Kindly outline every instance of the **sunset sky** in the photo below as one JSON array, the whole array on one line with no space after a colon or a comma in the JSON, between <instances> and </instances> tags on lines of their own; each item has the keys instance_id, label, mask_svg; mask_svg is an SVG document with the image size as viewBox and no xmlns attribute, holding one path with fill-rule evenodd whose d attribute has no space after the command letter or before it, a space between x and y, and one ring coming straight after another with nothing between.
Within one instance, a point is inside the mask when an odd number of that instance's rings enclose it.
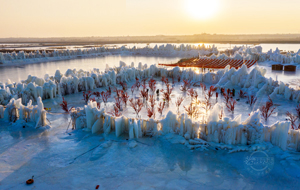
<instances>
[{"instance_id":1,"label":"sunset sky","mask_svg":"<svg viewBox=\"0 0 300 190\"><path fill-rule=\"evenodd\" d=\"M42 0L0 0L0 20L1 26L0 33L0 37L77 37L92 36L157 35L178 35L206 33L228 34L273 33L300 33L300 26L299 22L300 14L300 0L230 0L118 0L50 0L46 1Z\"/></svg>"}]
</instances>

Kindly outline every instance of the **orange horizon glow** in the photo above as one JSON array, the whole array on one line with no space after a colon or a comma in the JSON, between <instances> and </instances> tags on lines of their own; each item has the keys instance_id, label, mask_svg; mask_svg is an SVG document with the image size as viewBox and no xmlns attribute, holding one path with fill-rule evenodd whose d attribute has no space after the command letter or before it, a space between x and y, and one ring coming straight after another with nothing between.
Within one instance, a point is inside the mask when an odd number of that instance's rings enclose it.
<instances>
[{"instance_id":1,"label":"orange horizon glow","mask_svg":"<svg viewBox=\"0 0 300 190\"><path fill-rule=\"evenodd\" d=\"M230 34L251 34L300 33L300 25L298 24L300 1L296 0L283 1L281 0L254 0L250 1L244 0L165 0L161 1L157 0L89 0L85 1L75 0L53 0L49 1L29 0L25 1L15 0L0 0L1 4L0 9L0 21L1 25L0 38L13 37L74 37L97 36L126 36L169 35L190 35L203 33Z\"/></svg>"}]
</instances>

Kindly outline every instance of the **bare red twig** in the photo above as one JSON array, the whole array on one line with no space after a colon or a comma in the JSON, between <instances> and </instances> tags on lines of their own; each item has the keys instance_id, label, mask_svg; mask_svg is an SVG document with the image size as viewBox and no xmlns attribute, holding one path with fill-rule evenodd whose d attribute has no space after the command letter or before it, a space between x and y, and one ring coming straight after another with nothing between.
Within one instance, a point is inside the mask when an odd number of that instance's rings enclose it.
<instances>
[{"instance_id":1,"label":"bare red twig","mask_svg":"<svg viewBox=\"0 0 300 190\"><path fill-rule=\"evenodd\" d=\"M147 110L147 113L149 114L147 114L150 119L151 117L155 118L155 100L154 95L150 95L149 98L150 105Z\"/></svg>"},{"instance_id":2,"label":"bare red twig","mask_svg":"<svg viewBox=\"0 0 300 190\"><path fill-rule=\"evenodd\" d=\"M169 102L171 99L171 95L173 88L170 87L170 84L166 83L166 86L167 88L165 92L162 88L161 92L163 93L163 97L165 101L169 103Z\"/></svg>"},{"instance_id":3,"label":"bare red twig","mask_svg":"<svg viewBox=\"0 0 300 190\"><path fill-rule=\"evenodd\" d=\"M125 107L127 106L127 102L129 98L129 96L127 92L122 91L121 98L122 96L122 102L124 103Z\"/></svg>"},{"instance_id":4,"label":"bare red twig","mask_svg":"<svg viewBox=\"0 0 300 190\"><path fill-rule=\"evenodd\" d=\"M106 92L102 91L101 94L102 99L105 105L107 103L109 95L109 92Z\"/></svg>"},{"instance_id":5,"label":"bare red twig","mask_svg":"<svg viewBox=\"0 0 300 190\"><path fill-rule=\"evenodd\" d=\"M297 106L295 109L299 119L300 117L300 104L298 105Z\"/></svg>"},{"instance_id":6,"label":"bare red twig","mask_svg":"<svg viewBox=\"0 0 300 190\"><path fill-rule=\"evenodd\" d=\"M127 90L127 83L125 82L120 82L118 83L122 86L122 90L125 91Z\"/></svg>"},{"instance_id":7,"label":"bare red twig","mask_svg":"<svg viewBox=\"0 0 300 190\"><path fill-rule=\"evenodd\" d=\"M240 98L246 98L247 97L247 93L242 91L243 90L240 90L239 95Z\"/></svg>"},{"instance_id":8,"label":"bare red twig","mask_svg":"<svg viewBox=\"0 0 300 190\"><path fill-rule=\"evenodd\" d=\"M150 79L148 83L149 85L150 90L153 92L155 92L156 88L156 81L154 79Z\"/></svg>"},{"instance_id":9,"label":"bare red twig","mask_svg":"<svg viewBox=\"0 0 300 190\"><path fill-rule=\"evenodd\" d=\"M119 110L120 108L121 110L121 98L116 96L114 98L116 103L115 104Z\"/></svg>"},{"instance_id":10,"label":"bare red twig","mask_svg":"<svg viewBox=\"0 0 300 190\"><path fill-rule=\"evenodd\" d=\"M64 98L63 96L62 98L63 100L61 104L59 104L63 110L67 113L69 113L69 111L73 108L72 106L69 110L68 107L68 103L67 102Z\"/></svg>"},{"instance_id":11,"label":"bare red twig","mask_svg":"<svg viewBox=\"0 0 300 190\"><path fill-rule=\"evenodd\" d=\"M268 97L269 101L266 102L266 104L260 107L261 114L262 116L265 120L266 122L268 118L273 114L274 114L274 109L275 111L276 107L273 107L273 102L270 97Z\"/></svg>"},{"instance_id":12,"label":"bare red twig","mask_svg":"<svg viewBox=\"0 0 300 190\"><path fill-rule=\"evenodd\" d=\"M86 105L88 101L92 95L92 92L90 91L86 92L83 92L83 100L85 101Z\"/></svg>"},{"instance_id":13,"label":"bare red twig","mask_svg":"<svg viewBox=\"0 0 300 190\"><path fill-rule=\"evenodd\" d=\"M113 116L117 117L121 116L121 112L120 114L119 109L115 104L114 107L112 111L107 113L111 114Z\"/></svg>"},{"instance_id":14,"label":"bare red twig","mask_svg":"<svg viewBox=\"0 0 300 190\"><path fill-rule=\"evenodd\" d=\"M158 106L158 111L160 114L161 116L162 114L162 113L165 107L165 102L160 102Z\"/></svg>"},{"instance_id":15,"label":"bare red twig","mask_svg":"<svg viewBox=\"0 0 300 190\"><path fill-rule=\"evenodd\" d=\"M110 85L107 90L109 96L110 96L112 91Z\"/></svg>"},{"instance_id":16,"label":"bare red twig","mask_svg":"<svg viewBox=\"0 0 300 190\"><path fill-rule=\"evenodd\" d=\"M194 100L192 99L197 99L198 97L198 93L196 92L197 91L192 88L190 88L187 92L188 96L190 96L192 101Z\"/></svg>"},{"instance_id":17,"label":"bare red twig","mask_svg":"<svg viewBox=\"0 0 300 190\"><path fill-rule=\"evenodd\" d=\"M179 108L184 99L183 97L178 97L175 102L175 103L177 107L179 113Z\"/></svg>"},{"instance_id":18,"label":"bare red twig","mask_svg":"<svg viewBox=\"0 0 300 190\"><path fill-rule=\"evenodd\" d=\"M143 99L144 98L148 99L148 92L145 85L142 85L143 89L140 91L140 95Z\"/></svg>"},{"instance_id":19,"label":"bare red twig","mask_svg":"<svg viewBox=\"0 0 300 190\"><path fill-rule=\"evenodd\" d=\"M235 106L236 104L236 100L233 100L231 97L230 99L227 103L226 106L230 112L234 113Z\"/></svg>"},{"instance_id":20,"label":"bare red twig","mask_svg":"<svg viewBox=\"0 0 300 190\"><path fill-rule=\"evenodd\" d=\"M296 126L296 122L298 118L298 117L287 111L286 114L288 118L287 118L291 123L292 130L293 129L298 129Z\"/></svg>"},{"instance_id":21,"label":"bare red twig","mask_svg":"<svg viewBox=\"0 0 300 190\"><path fill-rule=\"evenodd\" d=\"M143 102L139 98L135 100L132 98L129 100L129 104L134 110L137 115L138 118L138 115L141 110L143 106Z\"/></svg>"},{"instance_id":22,"label":"bare red twig","mask_svg":"<svg viewBox=\"0 0 300 190\"><path fill-rule=\"evenodd\" d=\"M180 88L181 91L185 92L189 89L190 89L191 84L190 81L186 80L183 80L183 84Z\"/></svg>"},{"instance_id":23,"label":"bare red twig","mask_svg":"<svg viewBox=\"0 0 300 190\"><path fill-rule=\"evenodd\" d=\"M252 95L250 96L248 96L248 102L250 106L250 107L256 103L257 99L257 98Z\"/></svg>"},{"instance_id":24,"label":"bare red twig","mask_svg":"<svg viewBox=\"0 0 300 190\"><path fill-rule=\"evenodd\" d=\"M210 86L210 87L208 91L207 95L209 99L213 96L213 92L217 90L216 89L214 86Z\"/></svg>"}]
</instances>

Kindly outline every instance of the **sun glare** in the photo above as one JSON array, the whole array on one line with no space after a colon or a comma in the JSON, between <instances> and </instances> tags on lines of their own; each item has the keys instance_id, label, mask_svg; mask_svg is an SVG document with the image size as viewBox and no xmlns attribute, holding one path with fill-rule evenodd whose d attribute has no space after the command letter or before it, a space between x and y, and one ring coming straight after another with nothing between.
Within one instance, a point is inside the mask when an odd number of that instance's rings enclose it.
<instances>
[{"instance_id":1,"label":"sun glare","mask_svg":"<svg viewBox=\"0 0 300 190\"><path fill-rule=\"evenodd\" d=\"M217 11L219 6L219 0L187 0L187 10L191 16L197 19L206 19L213 16Z\"/></svg>"}]
</instances>

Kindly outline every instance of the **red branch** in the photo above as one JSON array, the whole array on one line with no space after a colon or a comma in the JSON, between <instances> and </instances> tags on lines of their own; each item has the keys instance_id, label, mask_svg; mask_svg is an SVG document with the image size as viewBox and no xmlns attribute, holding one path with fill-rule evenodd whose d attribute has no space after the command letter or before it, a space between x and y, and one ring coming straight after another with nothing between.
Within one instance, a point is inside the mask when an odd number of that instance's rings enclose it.
<instances>
[{"instance_id":1,"label":"red branch","mask_svg":"<svg viewBox=\"0 0 300 190\"><path fill-rule=\"evenodd\" d=\"M189 96L190 96L193 101L194 97L196 100L198 96L198 93L196 91L196 89L195 91L192 87L191 89L189 89L187 93L188 95Z\"/></svg>"},{"instance_id":2,"label":"red branch","mask_svg":"<svg viewBox=\"0 0 300 190\"><path fill-rule=\"evenodd\" d=\"M127 89L127 83L125 82L119 82L120 86L121 85L123 90L126 91Z\"/></svg>"},{"instance_id":3,"label":"red branch","mask_svg":"<svg viewBox=\"0 0 300 190\"><path fill-rule=\"evenodd\" d=\"M171 96L170 98L173 88L170 88L170 84L166 83L166 86L167 88L165 92L162 88L161 93L162 91L163 95L164 100L168 102L168 104L171 99Z\"/></svg>"},{"instance_id":4,"label":"red branch","mask_svg":"<svg viewBox=\"0 0 300 190\"><path fill-rule=\"evenodd\" d=\"M209 99L213 96L213 92L217 90L216 89L214 86L210 86L210 87L208 91L207 95Z\"/></svg>"},{"instance_id":5,"label":"red branch","mask_svg":"<svg viewBox=\"0 0 300 190\"><path fill-rule=\"evenodd\" d=\"M151 117L155 118L155 100L154 95L150 95L149 98L150 105L148 109L147 108L147 113L149 114L147 114L150 119Z\"/></svg>"},{"instance_id":6,"label":"red branch","mask_svg":"<svg viewBox=\"0 0 300 190\"><path fill-rule=\"evenodd\" d=\"M226 105L229 111L233 113L234 113L235 106L236 104L236 100L233 100L231 97L230 99L227 103Z\"/></svg>"},{"instance_id":7,"label":"red branch","mask_svg":"<svg viewBox=\"0 0 300 190\"><path fill-rule=\"evenodd\" d=\"M101 94L102 99L105 104L107 103L109 95L109 92L106 92L102 91Z\"/></svg>"},{"instance_id":8,"label":"red branch","mask_svg":"<svg viewBox=\"0 0 300 190\"><path fill-rule=\"evenodd\" d=\"M165 102L160 102L158 106L158 111L160 114L161 116L162 114L162 113L165 107Z\"/></svg>"},{"instance_id":9,"label":"red branch","mask_svg":"<svg viewBox=\"0 0 300 190\"><path fill-rule=\"evenodd\" d=\"M128 93L123 91L122 92L121 96L122 98L122 102L125 104L125 108L127 106L127 102L129 98Z\"/></svg>"},{"instance_id":10,"label":"red branch","mask_svg":"<svg viewBox=\"0 0 300 190\"><path fill-rule=\"evenodd\" d=\"M63 96L62 98L63 100L61 104L59 104L63 110L67 113L69 113L69 111L73 108L72 106L69 110L68 107L68 103L67 102L64 98Z\"/></svg>"},{"instance_id":11,"label":"red branch","mask_svg":"<svg viewBox=\"0 0 300 190\"><path fill-rule=\"evenodd\" d=\"M248 96L248 102L250 105L250 107L256 103L257 99L257 98L252 95L250 96Z\"/></svg>"},{"instance_id":12,"label":"red branch","mask_svg":"<svg viewBox=\"0 0 300 190\"><path fill-rule=\"evenodd\" d=\"M121 112L120 114L119 109L116 105L114 105L114 109L110 112L107 112L110 114L116 117L117 117L121 116Z\"/></svg>"},{"instance_id":13,"label":"red branch","mask_svg":"<svg viewBox=\"0 0 300 190\"><path fill-rule=\"evenodd\" d=\"M110 96L112 92L111 87L108 87L107 91L109 96Z\"/></svg>"},{"instance_id":14,"label":"red branch","mask_svg":"<svg viewBox=\"0 0 300 190\"><path fill-rule=\"evenodd\" d=\"M203 94L206 90L206 85L204 83L200 83L200 86L202 89Z\"/></svg>"},{"instance_id":15,"label":"red branch","mask_svg":"<svg viewBox=\"0 0 300 190\"><path fill-rule=\"evenodd\" d=\"M288 118L287 118L291 123L292 130L293 129L297 129L296 126L296 121L298 118L298 117L289 112L286 112L286 114Z\"/></svg>"},{"instance_id":16,"label":"red branch","mask_svg":"<svg viewBox=\"0 0 300 190\"><path fill-rule=\"evenodd\" d=\"M180 87L180 90L184 92L185 92L189 89L191 85L190 81L186 80L183 80L183 86Z\"/></svg>"},{"instance_id":17,"label":"red branch","mask_svg":"<svg viewBox=\"0 0 300 190\"><path fill-rule=\"evenodd\" d=\"M115 96L114 98L116 102L115 104L119 110L120 108L121 110L121 99L122 98L118 97Z\"/></svg>"},{"instance_id":18,"label":"red branch","mask_svg":"<svg viewBox=\"0 0 300 190\"><path fill-rule=\"evenodd\" d=\"M179 113L179 108L184 99L183 97L178 97L175 102L175 103L177 107Z\"/></svg>"},{"instance_id":19,"label":"red branch","mask_svg":"<svg viewBox=\"0 0 300 190\"><path fill-rule=\"evenodd\" d=\"M298 105L297 106L295 109L299 119L300 117L300 104Z\"/></svg>"},{"instance_id":20,"label":"red branch","mask_svg":"<svg viewBox=\"0 0 300 190\"><path fill-rule=\"evenodd\" d=\"M83 100L85 101L86 105L88 101L92 95L92 92L90 91L86 92L88 93L84 92L83 93Z\"/></svg>"},{"instance_id":21,"label":"red branch","mask_svg":"<svg viewBox=\"0 0 300 190\"><path fill-rule=\"evenodd\" d=\"M240 98L246 98L247 97L247 93L242 91L243 90L240 90L239 95Z\"/></svg>"},{"instance_id":22,"label":"red branch","mask_svg":"<svg viewBox=\"0 0 300 190\"><path fill-rule=\"evenodd\" d=\"M144 98L148 99L148 93L145 85L142 85L143 89L140 91L140 95L143 99Z\"/></svg>"},{"instance_id":23,"label":"red branch","mask_svg":"<svg viewBox=\"0 0 300 190\"><path fill-rule=\"evenodd\" d=\"M273 107L273 101L269 98L271 97L268 97L269 101L267 101L265 105L261 106L261 109L260 107L262 117L265 119L266 122L268 118L273 114L274 114L274 109L275 111L276 107Z\"/></svg>"},{"instance_id":24,"label":"red branch","mask_svg":"<svg viewBox=\"0 0 300 190\"><path fill-rule=\"evenodd\" d=\"M134 110L137 115L138 118L138 115L141 110L143 106L143 101L142 103L141 99L134 100L132 97L129 101L129 104Z\"/></svg>"},{"instance_id":25,"label":"red branch","mask_svg":"<svg viewBox=\"0 0 300 190\"><path fill-rule=\"evenodd\" d=\"M156 88L156 81L152 79L150 79L148 83L149 85L150 90L153 92L155 92Z\"/></svg>"}]
</instances>

